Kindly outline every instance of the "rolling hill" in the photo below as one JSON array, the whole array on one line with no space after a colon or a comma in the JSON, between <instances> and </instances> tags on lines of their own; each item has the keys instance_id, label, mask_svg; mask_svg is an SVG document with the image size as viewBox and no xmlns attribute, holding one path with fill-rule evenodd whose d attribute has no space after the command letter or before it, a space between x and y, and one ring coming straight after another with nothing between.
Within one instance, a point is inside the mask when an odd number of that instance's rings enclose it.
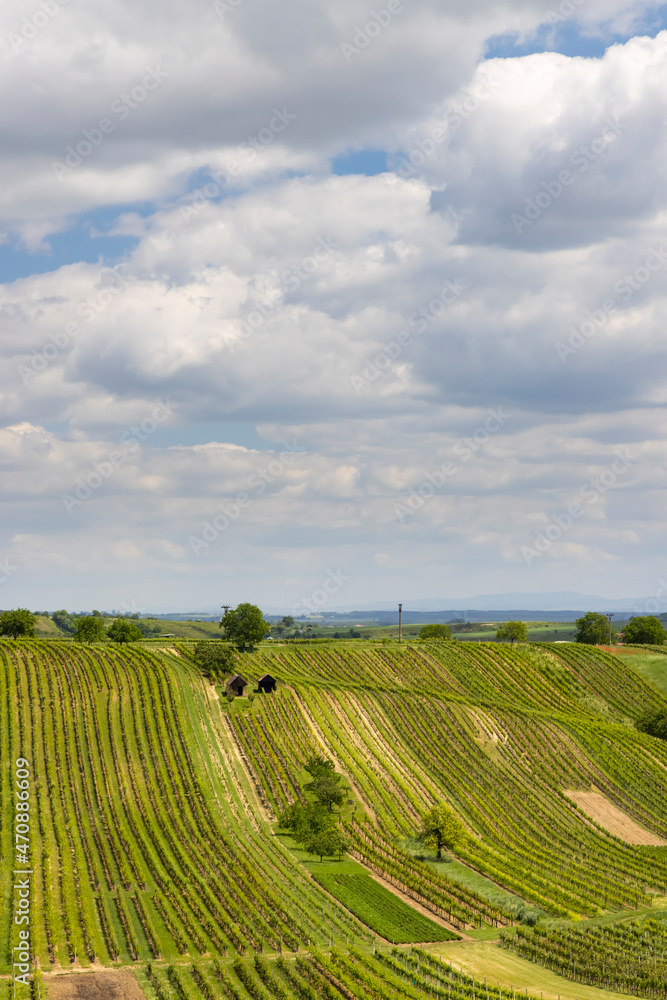
<instances>
[{"instance_id":1,"label":"rolling hill","mask_svg":"<svg viewBox=\"0 0 667 1000\"><path fill-rule=\"evenodd\" d=\"M237 655L237 668L252 684L267 670L280 681L276 693L226 701L222 687L203 680L192 661L192 645L91 646L40 640L0 643L0 738L5 766L2 778L3 970L8 975L20 904L11 871L30 871L30 964L45 972L41 992L48 990L51 970L129 966L147 995L162 1000L267 997L474 997L473 973L493 969L499 984L487 994L501 1000L508 967L514 980L540 989L538 938L526 938L526 926L539 931L659 916L667 885L667 745L637 731L632 723L646 708L667 708L664 696L623 658L595 648L533 643L516 648L494 644L435 643L428 646L337 645L265 647ZM348 791L341 814L350 842L349 859L314 861L276 830L275 816L288 804L304 797L304 762L313 752L333 759ZM451 805L469 830L465 846L439 862L414 840L422 813L437 801ZM550 960L548 975L565 998L575 970ZM639 991L639 980L583 979L579 981Z\"/></svg>"}]
</instances>

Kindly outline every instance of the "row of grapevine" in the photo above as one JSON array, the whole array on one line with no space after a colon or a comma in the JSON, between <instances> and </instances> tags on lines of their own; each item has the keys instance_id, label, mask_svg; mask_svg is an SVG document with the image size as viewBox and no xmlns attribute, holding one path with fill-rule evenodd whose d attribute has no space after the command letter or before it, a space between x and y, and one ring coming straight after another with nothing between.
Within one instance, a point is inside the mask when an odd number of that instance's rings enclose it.
<instances>
[{"instance_id":1,"label":"row of grapevine","mask_svg":"<svg viewBox=\"0 0 667 1000\"><path fill-rule=\"evenodd\" d=\"M664 923L651 919L641 921L588 928L519 928L514 932L501 932L501 945L518 955L575 981L606 989L627 991L642 997L667 997L667 928Z\"/></svg>"},{"instance_id":2,"label":"row of grapevine","mask_svg":"<svg viewBox=\"0 0 667 1000\"><path fill-rule=\"evenodd\" d=\"M229 964L216 960L212 964L197 962L188 967L171 965L166 967L152 962L148 967L148 978L158 1000L264 1000L388 1000L423 1000L435 997L450 1000L516 1000L517 995L460 972L438 958L419 948L363 953L353 948L343 951L334 948L327 954L315 951L288 961L283 958L268 961L258 954L253 961L238 959ZM523 1000L536 1000L526 992L521 993Z\"/></svg>"},{"instance_id":3,"label":"row of grapevine","mask_svg":"<svg viewBox=\"0 0 667 1000\"><path fill-rule=\"evenodd\" d=\"M385 842L416 830L419 812L437 798L445 798L466 818L475 836L459 854L465 862L537 906L557 916L651 904L645 888L662 889L667 870L660 852L625 844L592 823L564 793L562 789L596 786L628 805L628 795L611 780L599 755L585 753L581 732L594 732L597 725L612 738L618 728L585 717L578 730L574 716L558 713L554 720L504 708L473 709L457 701L452 702L391 692L333 691L299 685L279 718L262 720L261 739L266 747L278 745L288 717L297 718L299 709L321 735L320 743L329 748L342 768L351 775L368 812L377 817ZM654 825L665 807L656 803L661 785L660 764L647 753L642 760L646 769L645 802L635 807L639 820ZM636 762L627 779L638 773L634 746L624 763ZM647 737L623 729L629 740L647 741ZM378 857L366 859L382 871ZM397 877L386 865L384 875Z\"/></svg>"},{"instance_id":4,"label":"row of grapevine","mask_svg":"<svg viewBox=\"0 0 667 1000\"><path fill-rule=\"evenodd\" d=\"M213 768L202 728L204 690L196 674L175 660L139 649L92 648L53 642L0 643L0 711L2 715L2 746L9 759L20 752L30 759L34 774L31 858L36 874L33 917L35 950L41 965L142 960L178 955L292 949L318 941L363 939L364 929L322 891L261 825L249 830L240 809L236 815L207 769ZM5 856L12 856L12 791L3 785L0 838ZM11 899L1 917L3 949L7 962L11 946Z\"/></svg>"},{"instance_id":5,"label":"row of grapevine","mask_svg":"<svg viewBox=\"0 0 667 1000\"><path fill-rule=\"evenodd\" d=\"M593 711L587 700L607 705L618 718L635 717L646 707L666 707L666 701L618 658L597 648L572 644L561 645L532 643L518 647L494 643L429 642L420 646L388 647L371 645L294 648L282 645L239 656L239 670L256 677L268 669L284 682L338 688L404 692L416 689L452 700L538 709L550 712Z\"/></svg>"}]
</instances>

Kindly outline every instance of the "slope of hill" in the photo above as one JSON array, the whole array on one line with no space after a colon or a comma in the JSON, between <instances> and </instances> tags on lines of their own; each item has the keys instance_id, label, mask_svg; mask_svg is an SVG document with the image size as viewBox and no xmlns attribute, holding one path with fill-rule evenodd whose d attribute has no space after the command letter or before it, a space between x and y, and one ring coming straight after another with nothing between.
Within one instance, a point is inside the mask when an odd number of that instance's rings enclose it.
<instances>
[{"instance_id":1,"label":"slope of hill","mask_svg":"<svg viewBox=\"0 0 667 1000\"><path fill-rule=\"evenodd\" d=\"M228 703L193 667L189 647L81 647L70 642L0 642L0 743L4 761L28 761L30 805L29 854L17 855L15 817L21 819L13 772L2 769L0 840L5 871L30 863L32 951L42 969L124 963L137 969L146 992L157 1000L329 997L474 997L475 984L446 963L457 942L375 954L369 929L311 877L310 869L272 832L271 821L284 805L302 797L303 763L311 753L325 753L345 775L351 800L342 812L357 863L425 915L467 937L495 935L518 919L594 917L650 907L667 889L667 746L635 730L631 721L648 707L667 708L664 697L617 657L597 649L533 644L514 649L496 644L434 644L428 648L339 645L269 648L237 655L238 670L252 683L267 670L280 680L277 693ZM461 816L470 835L455 864L419 854L413 840L425 808L444 800ZM6 973L15 942L13 882L4 878L0 929ZM333 860L319 881L335 890ZM297 965L276 957L300 950ZM365 881L345 883L347 895ZM383 907L380 885L372 905ZM499 949L508 961L528 963Z\"/></svg>"}]
</instances>

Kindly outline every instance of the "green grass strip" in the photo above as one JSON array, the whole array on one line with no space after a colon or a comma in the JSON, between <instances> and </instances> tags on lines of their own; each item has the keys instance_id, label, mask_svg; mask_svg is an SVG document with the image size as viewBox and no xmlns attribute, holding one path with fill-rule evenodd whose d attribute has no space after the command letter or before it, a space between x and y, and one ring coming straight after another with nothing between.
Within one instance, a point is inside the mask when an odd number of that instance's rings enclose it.
<instances>
[{"instance_id":1,"label":"green grass strip","mask_svg":"<svg viewBox=\"0 0 667 1000\"><path fill-rule=\"evenodd\" d=\"M314 875L315 879L347 908L379 935L395 943L443 941L458 939L458 935L437 924L412 908L365 873L341 874L317 871Z\"/></svg>"}]
</instances>

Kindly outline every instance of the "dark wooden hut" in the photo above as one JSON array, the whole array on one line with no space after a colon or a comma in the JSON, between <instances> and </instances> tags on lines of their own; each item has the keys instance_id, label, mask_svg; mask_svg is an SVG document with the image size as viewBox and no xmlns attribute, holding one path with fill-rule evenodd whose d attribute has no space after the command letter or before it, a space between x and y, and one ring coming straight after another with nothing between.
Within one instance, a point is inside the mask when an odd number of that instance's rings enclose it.
<instances>
[{"instance_id":1,"label":"dark wooden hut","mask_svg":"<svg viewBox=\"0 0 667 1000\"><path fill-rule=\"evenodd\" d=\"M242 697L244 693L244 689L247 685L247 681L239 675L235 674L228 680L226 687L226 694Z\"/></svg>"},{"instance_id":2,"label":"dark wooden hut","mask_svg":"<svg viewBox=\"0 0 667 1000\"><path fill-rule=\"evenodd\" d=\"M267 673L258 679L258 690L264 693L271 693L275 691L277 682L273 676Z\"/></svg>"}]
</instances>

